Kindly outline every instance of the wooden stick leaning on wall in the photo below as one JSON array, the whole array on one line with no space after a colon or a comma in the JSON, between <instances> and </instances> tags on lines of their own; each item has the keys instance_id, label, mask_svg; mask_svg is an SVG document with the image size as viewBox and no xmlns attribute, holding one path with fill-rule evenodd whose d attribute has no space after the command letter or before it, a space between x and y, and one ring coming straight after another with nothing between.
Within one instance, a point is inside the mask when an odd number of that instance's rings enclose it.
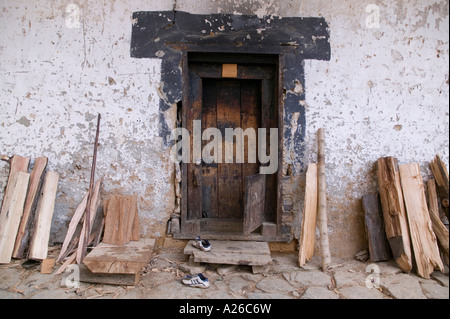
<instances>
[{"instance_id":1,"label":"wooden stick leaning on wall","mask_svg":"<svg viewBox=\"0 0 450 319\"><path fill-rule=\"evenodd\" d=\"M317 214L320 237L320 241L322 262L322 270L326 270L329 266L331 262L331 256L330 252L328 235L327 212L326 180L325 159L325 128L320 128L317 135L318 137L318 210Z\"/></svg>"}]
</instances>

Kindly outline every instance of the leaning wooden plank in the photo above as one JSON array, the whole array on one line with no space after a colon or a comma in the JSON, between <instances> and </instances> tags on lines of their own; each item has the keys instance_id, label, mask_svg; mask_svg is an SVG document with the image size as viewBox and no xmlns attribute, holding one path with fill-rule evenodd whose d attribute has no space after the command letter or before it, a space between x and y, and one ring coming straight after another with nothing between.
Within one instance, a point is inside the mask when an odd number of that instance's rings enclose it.
<instances>
[{"instance_id":1,"label":"leaning wooden plank","mask_svg":"<svg viewBox=\"0 0 450 319\"><path fill-rule=\"evenodd\" d=\"M46 174L36 212L34 229L31 236L30 245L28 253L28 259L42 260L47 258L49 236L50 236L51 223L54 211L55 202L59 178L59 174L49 171Z\"/></svg>"},{"instance_id":2,"label":"leaning wooden plank","mask_svg":"<svg viewBox=\"0 0 450 319\"><path fill-rule=\"evenodd\" d=\"M300 267L304 266L312 257L314 252L314 247L316 230L317 208L317 163L309 163L306 175L305 197L304 202L302 225L299 246L299 263Z\"/></svg>"},{"instance_id":3,"label":"leaning wooden plank","mask_svg":"<svg viewBox=\"0 0 450 319\"><path fill-rule=\"evenodd\" d=\"M95 273L134 274L140 271L150 261L156 239L142 238L140 241L131 241L127 244L123 245L113 245L101 243L85 256L83 262L91 271Z\"/></svg>"},{"instance_id":4,"label":"leaning wooden plank","mask_svg":"<svg viewBox=\"0 0 450 319\"><path fill-rule=\"evenodd\" d=\"M131 234L130 240L133 241L139 241L140 237L139 222L139 216L137 203L137 199L138 199L137 195L132 195L131 202L131 206L132 212L131 216L134 216L132 220L132 224L131 231L130 236Z\"/></svg>"},{"instance_id":5,"label":"leaning wooden plank","mask_svg":"<svg viewBox=\"0 0 450 319\"><path fill-rule=\"evenodd\" d=\"M123 243L122 229L120 223L121 222L120 217L120 200L119 196L111 195L108 201L107 212L105 219L105 226L103 239L103 243L106 243L116 245L124 244Z\"/></svg>"},{"instance_id":6,"label":"leaning wooden plank","mask_svg":"<svg viewBox=\"0 0 450 319\"><path fill-rule=\"evenodd\" d=\"M428 197L428 204L429 212L432 223L432 227L435 234L438 240L438 243L441 249L443 257L443 260L448 267L449 265L449 231L442 222L439 217L439 210L438 199L435 180L431 179L427 181Z\"/></svg>"},{"instance_id":7,"label":"leaning wooden plank","mask_svg":"<svg viewBox=\"0 0 450 319\"><path fill-rule=\"evenodd\" d=\"M105 219L105 226L103 242L115 245L123 245L127 243L131 240L139 240L139 230L137 206L137 195L111 195L108 205L108 213Z\"/></svg>"},{"instance_id":8,"label":"leaning wooden plank","mask_svg":"<svg viewBox=\"0 0 450 319\"><path fill-rule=\"evenodd\" d=\"M94 283L114 285L133 286L138 285L140 278L140 273L130 274L111 274L95 273L91 272L87 266L82 264L78 265L79 269L80 282Z\"/></svg>"},{"instance_id":9,"label":"leaning wooden plank","mask_svg":"<svg viewBox=\"0 0 450 319\"><path fill-rule=\"evenodd\" d=\"M377 165L377 176L378 180L380 197L381 201L386 234L394 257L400 269L407 273L411 272L412 266L412 258L409 232L401 185L397 159L392 157L378 158Z\"/></svg>"},{"instance_id":10,"label":"leaning wooden plank","mask_svg":"<svg viewBox=\"0 0 450 319\"><path fill-rule=\"evenodd\" d=\"M381 205L378 194L367 194L362 197L362 204L365 217L365 227L369 245L369 250L370 260L373 262L389 260L391 256L389 244L385 233Z\"/></svg>"},{"instance_id":11,"label":"leaning wooden plank","mask_svg":"<svg viewBox=\"0 0 450 319\"><path fill-rule=\"evenodd\" d=\"M65 270L68 266L76 261L76 257L77 251L75 251L69 256L55 273L55 275L61 274L61 273L65 271Z\"/></svg>"},{"instance_id":12,"label":"leaning wooden plank","mask_svg":"<svg viewBox=\"0 0 450 319\"><path fill-rule=\"evenodd\" d=\"M15 240L23 211L29 180L29 174L21 171L19 171L12 174L10 177L9 185L4 196L2 208L0 214L0 263L10 263L12 254L14 247Z\"/></svg>"},{"instance_id":13,"label":"leaning wooden plank","mask_svg":"<svg viewBox=\"0 0 450 319\"><path fill-rule=\"evenodd\" d=\"M449 216L449 178L447 169L439 155L436 155L434 159L430 164L430 166L436 181L438 193L441 200L443 210L448 219L450 219Z\"/></svg>"},{"instance_id":14,"label":"leaning wooden plank","mask_svg":"<svg viewBox=\"0 0 450 319\"><path fill-rule=\"evenodd\" d=\"M12 256L14 258L24 258L26 249L28 248L30 235L30 230L32 227L32 223L38 200L40 190L42 185L44 174L48 161L47 157L38 157L35 161L33 169L30 176L30 180L22 218L20 223Z\"/></svg>"},{"instance_id":15,"label":"leaning wooden plank","mask_svg":"<svg viewBox=\"0 0 450 319\"><path fill-rule=\"evenodd\" d=\"M427 206L426 198L419 165L417 162L410 164L404 164L399 166L400 175L403 192L411 236L414 255L417 266L417 271L418 275L424 278L429 279L432 272L436 269L443 271L444 267L440 256L436 237L431 227L431 221Z\"/></svg>"},{"instance_id":16,"label":"leaning wooden plank","mask_svg":"<svg viewBox=\"0 0 450 319\"><path fill-rule=\"evenodd\" d=\"M78 225L84 214L86 208L87 202L88 193L86 193L81 202L75 211L69 224L68 230L65 237L60 253L57 259L58 262L62 261L67 255L69 253L68 248L73 239Z\"/></svg>"},{"instance_id":17,"label":"leaning wooden plank","mask_svg":"<svg viewBox=\"0 0 450 319\"><path fill-rule=\"evenodd\" d=\"M92 228L97 212L98 207L100 202L99 194L100 188L103 178L103 177L96 182L92 192L92 197L90 203L90 218L89 225L86 225L86 220L84 221L80 236L80 240L78 245L77 262L79 264L81 263L83 256L84 242L88 245L90 244L90 241L85 241L86 233L87 231L91 232L89 234L90 237Z\"/></svg>"},{"instance_id":18,"label":"leaning wooden plank","mask_svg":"<svg viewBox=\"0 0 450 319\"><path fill-rule=\"evenodd\" d=\"M10 168L9 175L7 183L5 190L5 195L10 184L12 180L12 175L17 172L20 171L27 173L28 173L29 164L30 160L30 157L24 157L17 155L10 157L3 155L0 159L10 164Z\"/></svg>"}]
</instances>

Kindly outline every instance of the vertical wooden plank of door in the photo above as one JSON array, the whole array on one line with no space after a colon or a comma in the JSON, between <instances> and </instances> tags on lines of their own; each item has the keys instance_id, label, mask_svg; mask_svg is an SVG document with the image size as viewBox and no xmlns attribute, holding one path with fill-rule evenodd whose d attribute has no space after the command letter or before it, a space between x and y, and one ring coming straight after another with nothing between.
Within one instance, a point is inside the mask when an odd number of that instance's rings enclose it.
<instances>
[{"instance_id":1,"label":"vertical wooden plank of door","mask_svg":"<svg viewBox=\"0 0 450 319\"><path fill-rule=\"evenodd\" d=\"M265 204L265 188L266 175L258 174L257 175L247 176L245 180L244 219L244 228L243 226L244 235L247 236L252 232L262 225L264 216L263 212Z\"/></svg>"},{"instance_id":2,"label":"vertical wooden plank of door","mask_svg":"<svg viewBox=\"0 0 450 319\"><path fill-rule=\"evenodd\" d=\"M188 113L186 126L191 136L190 141L191 159L187 166L188 172L187 171L188 210L187 219L189 220L201 219L202 206L201 165L196 164L196 158L194 146L194 120L201 120L202 108L202 80L195 71L189 70L190 83L189 102L187 113ZM201 142L201 136L199 137Z\"/></svg>"},{"instance_id":3,"label":"vertical wooden plank of door","mask_svg":"<svg viewBox=\"0 0 450 319\"><path fill-rule=\"evenodd\" d=\"M223 145L223 150L226 154L226 143L233 143L233 163L225 163L224 161L218 165L218 185L219 207L219 219L243 219L243 209L242 204L243 196L242 187L241 164L236 164L235 142L225 142L225 128L235 128L240 127L240 88L238 80L217 81L217 125L222 134L224 142Z\"/></svg>"},{"instance_id":4,"label":"vertical wooden plank of door","mask_svg":"<svg viewBox=\"0 0 450 319\"><path fill-rule=\"evenodd\" d=\"M258 128L261 120L261 98L260 81L241 81L241 126L244 131L249 128L253 129L255 133L255 137L252 143L250 139L245 139L244 144L244 162L242 165L242 183L245 190L245 180L247 176L256 175L259 171L259 167L257 149ZM253 164L249 162L249 154L253 153L256 160Z\"/></svg>"},{"instance_id":5,"label":"vertical wooden plank of door","mask_svg":"<svg viewBox=\"0 0 450 319\"><path fill-rule=\"evenodd\" d=\"M208 163L202 162L202 217L211 218L218 218L218 200L217 177L218 165L216 162ZM207 80L203 82L203 95L202 118L202 131L208 128L217 128L217 101L216 80ZM202 150L215 138L211 137L211 139L202 141ZM218 147L214 147L214 152L218 152ZM218 140L217 143L222 143L222 140ZM219 154L219 158L222 159L222 154Z\"/></svg>"}]
</instances>

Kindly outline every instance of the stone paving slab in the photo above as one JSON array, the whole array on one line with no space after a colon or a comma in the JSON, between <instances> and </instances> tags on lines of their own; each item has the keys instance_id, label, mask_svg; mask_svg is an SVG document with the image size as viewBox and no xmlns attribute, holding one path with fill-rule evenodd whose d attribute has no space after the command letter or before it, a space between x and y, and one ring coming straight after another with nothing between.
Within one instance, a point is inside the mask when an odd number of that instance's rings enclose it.
<instances>
[{"instance_id":1,"label":"stone paving slab","mask_svg":"<svg viewBox=\"0 0 450 319\"><path fill-rule=\"evenodd\" d=\"M29 299L33 298L54 299L179 299L353 299L448 299L448 273L433 272L432 279L424 279L412 274L406 274L399 271L394 262L375 263L334 259L332 267L323 273L318 266L320 259L313 258L309 267L297 267L298 256L292 253L272 253L274 261L269 268L258 274L253 273L250 266L234 266L231 271L224 271L227 267L217 264L200 264L202 272L209 280L211 284L208 290L184 286L180 279L191 271L182 267L189 261L182 251L177 252L162 250L153 256L151 262L142 270L140 282L135 286L126 287L109 285L80 283L79 287L70 289L62 285L67 274L55 275L41 275L39 263L34 264L16 260L10 264L0 266L0 299ZM379 279L381 290L366 288L367 269L372 269L375 265L379 267Z\"/></svg>"},{"instance_id":2,"label":"stone paving slab","mask_svg":"<svg viewBox=\"0 0 450 319\"><path fill-rule=\"evenodd\" d=\"M389 299L387 296L380 291L375 288L368 288L364 286L358 286L360 285L356 286L348 286L341 289L339 289L339 293L346 299Z\"/></svg>"},{"instance_id":3,"label":"stone paving slab","mask_svg":"<svg viewBox=\"0 0 450 319\"><path fill-rule=\"evenodd\" d=\"M427 299L423 292L418 280L412 276L407 274L403 274L394 275L384 278L380 280L380 284L384 291L389 295L396 299Z\"/></svg>"},{"instance_id":4,"label":"stone paving slab","mask_svg":"<svg viewBox=\"0 0 450 319\"><path fill-rule=\"evenodd\" d=\"M299 270L301 271L292 272L283 274L284 278L294 286L305 287L316 286L327 287L332 284L330 275L319 270L307 270L309 271Z\"/></svg>"},{"instance_id":5,"label":"stone paving slab","mask_svg":"<svg viewBox=\"0 0 450 319\"><path fill-rule=\"evenodd\" d=\"M311 287L307 288L305 292L301 297L301 299L339 299L339 295L332 291L327 288L314 286L316 287Z\"/></svg>"}]
</instances>

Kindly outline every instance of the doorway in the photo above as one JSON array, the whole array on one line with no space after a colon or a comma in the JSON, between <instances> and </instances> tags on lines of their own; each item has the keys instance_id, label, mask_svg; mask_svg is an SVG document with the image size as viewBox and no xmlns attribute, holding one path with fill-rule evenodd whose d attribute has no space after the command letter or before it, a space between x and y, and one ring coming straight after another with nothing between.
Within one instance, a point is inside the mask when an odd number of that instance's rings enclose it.
<instances>
[{"instance_id":1,"label":"doorway","mask_svg":"<svg viewBox=\"0 0 450 319\"><path fill-rule=\"evenodd\" d=\"M276 152L276 161L281 158L278 134L276 140L276 148L270 148L270 128L280 132L278 98L278 76L277 60L274 56L254 55L188 54L187 73L185 87L186 94L183 103L183 127L187 129L192 137L195 132L195 121L201 124L201 148L203 153L192 154L192 161L182 164L182 189L183 193L181 227L181 237L188 238L199 235L213 239L272 240L276 238L279 227L279 192L279 168L271 174L260 174L260 167L271 164L261 161L259 155L261 143L265 143L265 153ZM234 75L224 76L224 63L235 69ZM236 134L230 138L229 132L245 132L240 140ZM206 134L210 128L216 128L216 135ZM205 151L215 160L205 160ZM190 145L194 146L195 142L191 137ZM232 150L231 154L225 151Z\"/></svg>"}]
</instances>

